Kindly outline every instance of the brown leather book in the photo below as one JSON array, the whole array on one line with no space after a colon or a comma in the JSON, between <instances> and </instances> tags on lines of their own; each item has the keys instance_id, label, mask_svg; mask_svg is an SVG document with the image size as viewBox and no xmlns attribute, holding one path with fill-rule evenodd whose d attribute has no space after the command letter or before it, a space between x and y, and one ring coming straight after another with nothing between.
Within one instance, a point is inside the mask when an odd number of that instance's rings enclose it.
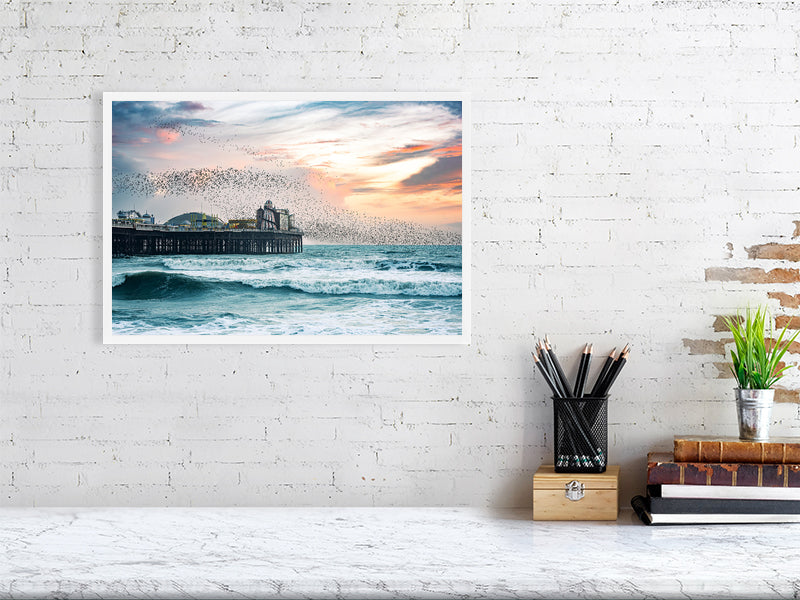
<instances>
[{"instance_id":1,"label":"brown leather book","mask_svg":"<svg viewBox=\"0 0 800 600\"><path fill-rule=\"evenodd\" d=\"M733 486L800 487L800 464L765 464L743 463L693 462L674 461L673 453L663 452L648 453L647 480L648 485L669 484Z\"/></svg>"},{"instance_id":2,"label":"brown leather book","mask_svg":"<svg viewBox=\"0 0 800 600\"><path fill-rule=\"evenodd\" d=\"M735 437L675 436L674 441L674 459L678 462L729 463L784 464L800 464L800 438L773 438L768 441L762 442L742 441Z\"/></svg>"}]
</instances>

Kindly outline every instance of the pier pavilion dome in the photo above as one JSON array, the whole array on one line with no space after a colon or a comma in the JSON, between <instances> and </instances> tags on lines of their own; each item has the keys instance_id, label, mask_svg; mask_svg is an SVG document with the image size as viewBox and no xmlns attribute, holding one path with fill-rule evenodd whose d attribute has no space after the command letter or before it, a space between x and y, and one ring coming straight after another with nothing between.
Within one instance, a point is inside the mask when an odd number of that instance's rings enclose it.
<instances>
[{"instance_id":1,"label":"pier pavilion dome","mask_svg":"<svg viewBox=\"0 0 800 600\"><path fill-rule=\"evenodd\" d=\"M181 226L185 227L187 222L192 228L203 229L212 229L221 228L225 225L218 217L204 213L196 212L191 212L178 215L168 220L164 225Z\"/></svg>"}]
</instances>

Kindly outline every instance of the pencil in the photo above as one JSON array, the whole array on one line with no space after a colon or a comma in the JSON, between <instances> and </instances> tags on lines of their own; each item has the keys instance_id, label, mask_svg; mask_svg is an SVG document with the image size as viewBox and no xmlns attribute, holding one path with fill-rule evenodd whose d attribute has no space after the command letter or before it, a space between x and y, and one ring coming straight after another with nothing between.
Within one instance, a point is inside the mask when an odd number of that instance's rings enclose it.
<instances>
[{"instance_id":1,"label":"pencil","mask_svg":"<svg viewBox=\"0 0 800 600\"><path fill-rule=\"evenodd\" d=\"M584 415L578 406L574 404L569 399L562 402L562 410L568 414L562 416L562 421L564 425L571 429L573 437L573 446L577 440L577 446L580 446L580 450L587 459L594 462L599 462L602 458L603 453L601 448L599 448L591 429ZM566 416L570 418L563 418Z\"/></svg>"},{"instance_id":2,"label":"pencil","mask_svg":"<svg viewBox=\"0 0 800 600\"><path fill-rule=\"evenodd\" d=\"M547 350L543 341L540 341L540 357L545 367L552 379L555 386L559 393L558 397L568 397L569 393L558 376L553 363L551 354Z\"/></svg>"},{"instance_id":3,"label":"pencil","mask_svg":"<svg viewBox=\"0 0 800 600\"><path fill-rule=\"evenodd\" d=\"M626 363L629 352L629 347L626 346L626 348L620 355L614 366L612 368L607 377L607 381L604 385L601 391L601 396L607 395L610 389L616 380L620 372Z\"/></svg>"},{"instance_id":4,"label":"pencil","mask_svg":"<svg viewBox=\"0 0 800 600\"><path fill-rule=\"evenodd\" d=\"M580 466L585 463L577 453L576 444L574 434L567 425L563 425L563 435L564 439L560 447L561 452L558 456L557 465L561 467L576 466ZM531 352L535 363L552 392L555 398L563 398L562 392L557 387L555 381L545 365L545 362L535 352ZM564 454L565 449L574 454Z\"/></svg>"},{"instance_id":5,"label":"pencil","mask_svg":"<svg viewBox=\"0 0 800 600\"><path fill-rule=\"evenodd\" d=\"M549 336L545 336L545 346L553 364L555 366L556 372L562 384L562 386L566 393L567 398L569 396L572 389L560 364L556 355L549 342Z\"/></svg>"},{"instance_id":6,"label":"pencil","mask_svg":"<svg viewBox=\"0 0 800 600\"><path fill-rule=\"evenodd\" d=\"M536 353L532 352L533 358L536 366L541 373L546 382L550 388L554 396L558 397L560 394L554 384L553 381L543 365L541 360L538 357Z\"/></svg>"},{"instance_id":7,"label":"pencil","mask_svg":"<svg viewBox=\"0 0 800 600\"><path fill-rule=\"evenodd\" d=\"M607 395L610 388L610 384L613 378L615 378L615 374L620 367L622 363L619 362L624 353L627 359L627 353L631 345L627 344L626 345L617 357L605 377L600 390L599 395L602 396Z\"/></svg>"},{"instance_id":8,"label":"pencil","mask_svg":"<svg viewBox=\"0 0 800 600\"><path fill-rule=\"evenodd\" d=\"M600 372L598 375L593 388L588 397L598 397L602 385L606 376L615 360L614 356L616 348L613 348L602 367Z\"/></svg>"},{"instance_id":9,"label":"pencil","mask_svg":"<svg viewBox=\"0 0 800 600\"><path fill-rule=\"evenodd\" d=\"M590 365L592 356L592 344L586 344L579 365L575 386L573 393L573 397L578 398L582 398L586 380Z\"/></svg>"}]
</instances>

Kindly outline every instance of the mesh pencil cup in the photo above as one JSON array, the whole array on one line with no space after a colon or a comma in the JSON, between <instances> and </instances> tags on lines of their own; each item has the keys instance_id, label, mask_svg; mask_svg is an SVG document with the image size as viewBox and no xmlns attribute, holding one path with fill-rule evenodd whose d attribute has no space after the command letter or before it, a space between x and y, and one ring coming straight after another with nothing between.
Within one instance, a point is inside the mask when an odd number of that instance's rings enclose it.
<instances>
[{"instance_id":1,"label":"mesh pencil cup","mask_svg":"<svg viewBox=\"0 0 800 600\"><path fill-rule=\"evenodd\" d=\"M606 470L607 462L607 404L608 396L594 398L563 398L553 397L554 405L554 458L555 472L564 473L601 473Z\"/></svg>"}]
</instances>

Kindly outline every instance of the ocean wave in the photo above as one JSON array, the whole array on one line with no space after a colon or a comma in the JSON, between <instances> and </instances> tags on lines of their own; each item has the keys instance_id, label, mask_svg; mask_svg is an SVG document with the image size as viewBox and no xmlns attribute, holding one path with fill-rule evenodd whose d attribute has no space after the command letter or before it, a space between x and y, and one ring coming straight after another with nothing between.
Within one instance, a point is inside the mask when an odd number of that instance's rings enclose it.
<instances>
[{"instance_id":1,"label":"ocean wave","mask_svg":"<svg viewBox=\"0 0 800 600\"><path fill-rule=\"evenodd\" d=\"M381 277L368 276L361 272L360 277L344 278L335 278L323 273L305 273L306 276L285 277L226 271L180 272L144 271L142 272L118 274L120 278L114 277L113 298L122 300L177 299L209 293L227 291L234 292L244 286L253 290L287 290L306 293L337 296L354 295L434 297L459 297L463 293L460 280L417 278L398 273L393 276Z\"/></svg>"},{"instance_id":2,"label":"ocean wave","mask_svg":"<svg viewBox=\"0 0 800 600\"><path fill-rule=\"evenodd\" d=\"M375 263L375 268L380 271L408 271L461 272L461 264L446 263L434 261L420 260L397 260L387 259L385 260L380 260Z\"/></svg>"},{"instance_id":3,"label":"ocean wave","mask_svg":"<svg viewBox=\"0 0 800 600\"><path fill-rule=\"evenodd\" d=\"M115 299L130 300L174 299L198 295L209 291L213 283L179 274L167 273L159 271L143 271L145 272L125 273L123 280L113 286L113 295Z\"/></svg>"},{"instance_id":4,"label":"ocean wave","mask_svg":"<svg viewBox=\"0 0 800 600\"><path fill-rule=\"evenodd\" d=\"M359 257L341 257L334 259L318 258L293 255L289 257L271 255L264 257L242 256L233 257L223 256L200 257L194 256L170 257L161 259L162 266L171 271L184 272L188 271L197 272L225 270L231 272L264 273L313 269L319 269L328 272L351 272L355 270L441 272L461 272L461 262L447 262L406 258L387 258L379 259Z\"/></svg>"},{"instance_id":5,"label":"ocean wave","mask_svg":"<svg viewBox=\"0 0 800 600\"><path fill-rule=\"evenodd\" d=\"M201 310L175 311L162 303L160 311L145 313L137 305L112 310L112 327L115 334L135 336L158 335L162 336L185 335L231 335L250 336L255 335L318 336L341 335L453 335L461 333L461 313L458 300L451 298L353 298L354 302L342 302L338 297L332 296L326 299L311 297L298 306L298 298L287 297L286 301L296 308L291 319L272 302L264 303L255 296L249 301L273 307L267 314L260 314L253 304L244 303L241 307L248 315L239 311L232 313L216 304L206 304ZM319 302L328 306L330 310L319 310Z\"/></svg>"},{"instance_id":6,"label":"ocean wave","mask_svg":"<svg viewBox=\"0 0 800 600\"><path fill-rule=\"evenodd\" d=\"M337 296L352 295L397 296L442 297L456 297L461 296L461 283L443 282L386 281L371 279L342 281L312 281L308 282L293 280L285 280L265 283L263 286L253 282L253 287L260 288L283 288L313 294L333 295Z\"/></svg>"},{"instance_id":7,"label":"ocean wave","mask_svg":"<svg viewBox=\"0 0 800 600\"><path fill-rule=\"evenodd\" d=\"M214 317L208 317L204 319L185 317L155 318L151 317L147 320L126 317L115 313L112 318L112 328L115 333L123 335L213 335L242 334L253 333L253 328L259 325L252 320L232 313L224 313Z\"/></svg>"},{"instance_id":8,"label":"ocean wave","mask_svg":"<svg viewBox=\"0 0 800 600\"><path fill-rule=\"evenodd\" d=\"M296 266L285 257L280 255L256 256L193 256L166 257L161 259L161 264L167 269L174 271L189 271L228 270L234 272L264 272L292 268Z\"/></svg>"}]
</instances>

